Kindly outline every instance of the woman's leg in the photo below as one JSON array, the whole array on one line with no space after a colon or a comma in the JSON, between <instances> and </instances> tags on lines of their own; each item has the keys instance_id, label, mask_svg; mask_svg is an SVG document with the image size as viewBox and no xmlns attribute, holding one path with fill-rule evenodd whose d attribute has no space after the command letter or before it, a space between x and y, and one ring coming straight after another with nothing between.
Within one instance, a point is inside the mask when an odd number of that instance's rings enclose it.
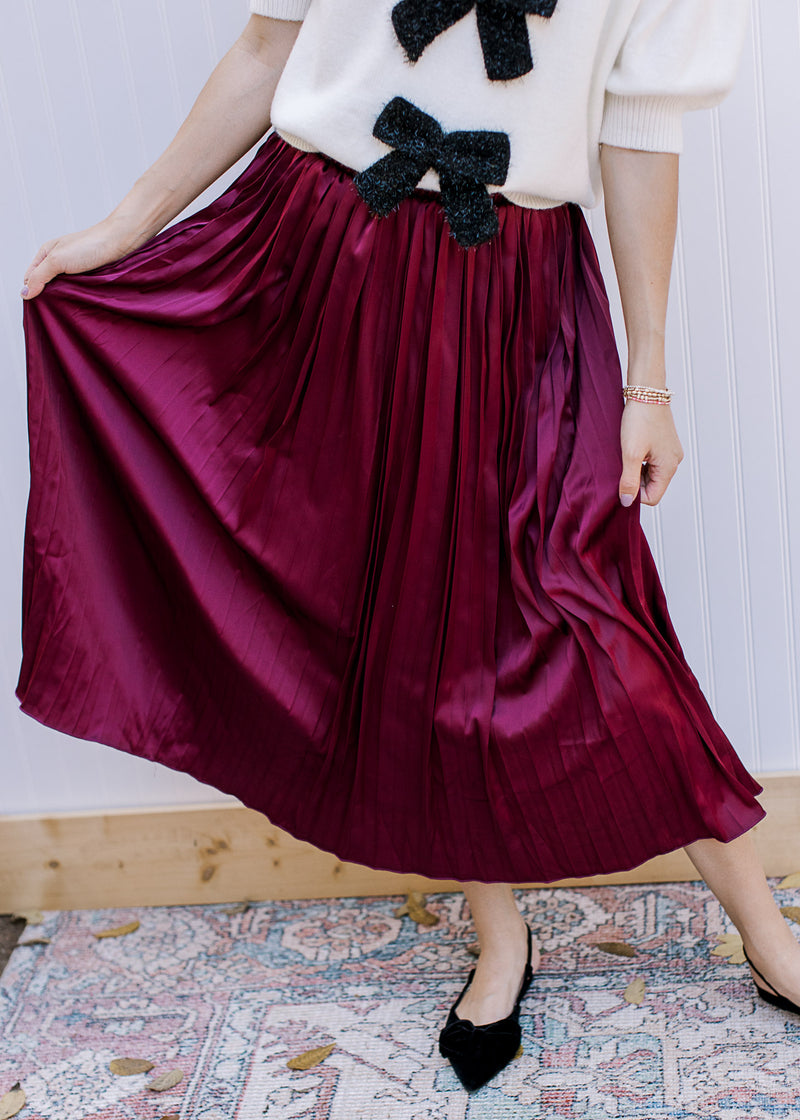
<instances>
[{"instance_id":1,"label":"woman's leg","mask_svg":"<svg viewBox=\"0 0 800 1120\"><path fill-rule=\"evenodd\" d=\"M685 850L743 938L749 955L764 976L773 981L780 993L800 1005L800 945L779 909L768 884L750 832L728 843L706 838L687 846ZM478 1024L493 1022L509 1014L516 997L524 967L526 951L525 928L510 885L470 883L463 888L472 913L481 947L481 952L472 985L459 1006L458 1014ZM536 971L541 958L535 946L531 965Z\"/></svg>"},{"instance_id":2,"label":"woman's leg","mask_svg":"<svg viewBox=\"0 0 800 1120\"><path fill-rule=\"evenodd\" d=\"M481 951L473 981L458 1008L458 1017L469 1019L476 1025L488 1024L504 1018L510 1014L518 994L527 957L527 936L525 924L517 906L511 886L506 884L485 884L476 882L464 884L464 893L468 901L480 943ZM534 971L539 967L540 954L534 943L531 964Z\"/></svg>"},{"instance_id":3,"label":"woman's leg","mask_svg":"<svg viewBox=\"0 0 800 1120\"><path fill-rule=\"evenodd\" d=\"M774 899L752 840L749 832L728 843L706 838L684 848L691 860L723 907L741 935L751 960L780 993L800 1005L800 945Z\"/></svg>"}]
</instances>

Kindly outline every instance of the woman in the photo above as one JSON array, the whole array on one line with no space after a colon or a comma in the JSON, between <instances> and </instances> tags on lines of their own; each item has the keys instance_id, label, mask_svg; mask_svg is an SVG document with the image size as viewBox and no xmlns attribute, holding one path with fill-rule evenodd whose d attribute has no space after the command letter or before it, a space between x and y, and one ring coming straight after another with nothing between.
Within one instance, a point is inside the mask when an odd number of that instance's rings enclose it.
<instances>
[{"instance_id":1,"label":"woman","mask_svg":"<svg viewBox=\"0 0 800 1120\"><path fill-rule=\"evenodd\" d=\"M519 1042L519 1007L540 959L508 884L617 871L683 845L743 936L766 999L800 1004L800 952L771 895L748 832L763 815L756 785L716 722L682 653L639 522L639 503L657 504L683 456L665 388L664 326L675 231L682 112L718 104L732 84L746 26L746 0L252 0L249 25L216 69L170 146L107 219L42 246L25 276L32 478L26 534L21 708L48 725L180 768L240 798L298 837L369 866L463 880L482 951L440 1035L440 1048L468 1089L480 1087L513 1057ZM629 346L625 400L605 289L580 204L594 205L602 185ZM207 209L163 231L163 227L266 132L276 127L235 184Z\"/></svg>"}]
</instances>

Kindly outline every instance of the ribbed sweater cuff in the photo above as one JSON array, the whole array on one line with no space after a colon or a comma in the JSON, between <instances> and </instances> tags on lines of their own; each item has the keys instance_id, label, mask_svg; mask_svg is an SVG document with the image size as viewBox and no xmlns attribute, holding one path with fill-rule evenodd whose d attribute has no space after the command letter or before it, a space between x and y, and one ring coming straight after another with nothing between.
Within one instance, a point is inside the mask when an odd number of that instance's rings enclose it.
<instances>
[{"instance_id":1,"label":"ribbed sweater cuff","mask_svg":"<svg viewBox=\"0 0 800 1120\"><path fill-rule=\"evenodd\" d=\"M616 146L642 150L681 153L683 138L682 117L687 105L684 98L673 96L627 96L606 92L600 142Z\"/></svg>"},{"instance_id":2,"label":"ribbed sweater cuff","mask_svg":"<svg viewBox=\"0 0 800 1120\"><path fill-rule=\"evenodd\" d=\"M250 11L255 14L278 19L302 21L307 13L311 0L250 0Z\"/></svg>"}]
</instances>

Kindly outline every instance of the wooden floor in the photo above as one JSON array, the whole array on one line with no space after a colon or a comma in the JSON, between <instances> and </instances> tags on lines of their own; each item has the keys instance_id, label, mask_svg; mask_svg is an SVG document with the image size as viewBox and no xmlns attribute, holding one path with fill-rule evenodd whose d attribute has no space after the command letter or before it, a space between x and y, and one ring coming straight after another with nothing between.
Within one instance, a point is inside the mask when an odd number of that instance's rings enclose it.
<instances>
[{"instance_id":1,"label":"wooden floor","mask_svg":"<svg viewBox=\"0 0 800 1120\"><path fill-rule=\"evenodd\" d=\"M217 803L212 805L136 810L0 817L0 913L29 908L65 909L231 902L242 900L346 897L458 890L462 884L453 880L432 880L415 874L396 874L345 862L287 834L260 814L235 803ZM800 773L760 775L765 792L759 797L768 815L754 830L755 841L768 875L784 875L800 869ZM697 879L697 872L684 851L678 850L619 874L561 881L558 885L667 882ZM514 886L537 886L542 884L521 883Z\"/></svg>"}]
</instances>

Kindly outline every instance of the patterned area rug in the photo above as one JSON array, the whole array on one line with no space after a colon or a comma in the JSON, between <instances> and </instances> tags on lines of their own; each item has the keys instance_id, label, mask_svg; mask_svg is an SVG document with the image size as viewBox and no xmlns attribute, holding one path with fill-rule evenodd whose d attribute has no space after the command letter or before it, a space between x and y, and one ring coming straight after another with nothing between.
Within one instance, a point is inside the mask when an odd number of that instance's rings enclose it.
<instances>
[{"instance_id":1,"label":"patterned area rug","mask_svg":"<svg viewBox=\"0 0 800 1120\"><path fill-rule=\"evenodd\" d=\"M474 960L465 948L475 935L462 894L430 894L426 905L441 921L428 927L394 915L402 897L256 903L244 913L228 914L223 906L52 912L22 937L48 936L51 944L15 948L0 984L0 1095L20 1080L28 1098L18 1120L123 1120L175 1116L185 1120L539 1120L630 1118L637 1120L753 1120L800 1117L800 1019L757 1001L746 967L711 954L719 933L732 928L703 884L517 891L518 899L543 948L543 964L523 1005L523 1054L485 1088L467 1095L437 1050L437 1033ZM329 1042L335 1047L322 1063L304 1072L287 1069L288 1058ZM155 1064L151 1073L115 1077L108 1062L119 1057L147 1058ZM160 1094L145 1088L152 1077L176 1067L184 1071L181 1084ZM138 918L140 929L120 938L95 939L93 933ZM599 941L624 941L636 949L635 957L615 957L592 946ZM624 991L638 977L647 985L641 1005L625 1002ZM781 905L797 904L799 892L777 891Z\"/></svg>"}]
</instances>

